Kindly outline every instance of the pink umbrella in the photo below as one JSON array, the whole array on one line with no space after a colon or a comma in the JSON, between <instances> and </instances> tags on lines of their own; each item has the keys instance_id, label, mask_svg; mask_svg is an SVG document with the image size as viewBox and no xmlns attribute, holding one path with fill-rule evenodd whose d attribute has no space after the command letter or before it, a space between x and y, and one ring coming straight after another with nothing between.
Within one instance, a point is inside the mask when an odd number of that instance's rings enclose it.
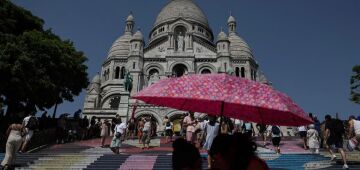
<instances>
[{"instance_id":1,"label":"pink umbrella","mask_svg":"<svg viewBox=\"0 0 360 170\"><path fill-rule=\"evenodd\" d=\"M225 74L195 74L174 78L170 78L161 80L138 93L133 98L141 100L147 103L162 106L183 110L206 113L211 115L224 116L259 123L272 125L297 126L311 124L312 121L301 108L294 103L287 95L275 90L270 86L253 81Z\"/></svg>"}]
</instances>

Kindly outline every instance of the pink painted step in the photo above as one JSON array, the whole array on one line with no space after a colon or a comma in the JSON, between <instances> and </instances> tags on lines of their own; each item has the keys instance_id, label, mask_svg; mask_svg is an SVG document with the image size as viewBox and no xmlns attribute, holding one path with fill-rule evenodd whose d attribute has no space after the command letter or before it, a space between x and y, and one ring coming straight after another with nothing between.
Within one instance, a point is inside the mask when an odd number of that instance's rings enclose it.
<instances>
[{"instance_id":1,"label":"pink painted step","mask_svg":"<svg viewBox=\"0 0 360 170\"><path fill-rule=\"evenodd\" d=\"M128 157L125 161L119 168L119 170L152 170L157 158L157 156L136 155L131 155L133 156Z\"/></svg>"}]
</instances>

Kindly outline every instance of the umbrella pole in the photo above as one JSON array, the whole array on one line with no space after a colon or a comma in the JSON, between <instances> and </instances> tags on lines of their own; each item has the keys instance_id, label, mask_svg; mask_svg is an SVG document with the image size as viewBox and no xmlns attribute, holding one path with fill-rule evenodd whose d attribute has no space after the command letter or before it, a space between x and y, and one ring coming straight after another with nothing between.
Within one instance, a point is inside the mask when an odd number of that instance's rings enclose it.
<instances>
[{"instance_id":1,"label":"umbrella pole","mask_svg":"<svg viewBox=\"0 0 360 170\"><path fill-rule=\"evenodd\" d=\"M218 135L221 134L221 129L223 120L224 108L224 102L222 102L221 105L221 111L220 120L220 124L218 132Z\"/></svg>"}]
</instances>

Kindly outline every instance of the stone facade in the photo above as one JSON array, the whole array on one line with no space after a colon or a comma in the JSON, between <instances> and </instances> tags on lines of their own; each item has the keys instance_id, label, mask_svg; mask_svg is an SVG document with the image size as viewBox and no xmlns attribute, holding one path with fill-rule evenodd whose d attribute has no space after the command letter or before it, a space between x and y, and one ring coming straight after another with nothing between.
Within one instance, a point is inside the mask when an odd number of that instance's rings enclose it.
<instances>
[{"instance_id":1,"label":"stone facade","mask_svg":"<svg viewBox=\"0 0 360 170\"><path fill-rule=\"evenodd\" d=\"M251 50L247 43L237 34L236 29L237 22L233 16L228 17L228 33L221 31L218 35L215 42L213 33L208 23L206 16L198 6L191 0L171 0L161 11L158 16L150 33L148 42L145 44L143 36L139 30L134 33L133 29L136 21L131 13L125 21L125 32L113 44L109 51L107 58L102 65L101 74L95 76L88 88L85 100L83 113L89 117L112 118L117 114L121 116L124 120L131 116L132 109L136 104L135 119L144 115L150 115L155 118L160 129L162 125L162 119L166 115L171 118L184 113L183 111L149 105L141 102L137 103L129 97L135 94L142 89L160 80L173 76L181 76L185 74L203 74L229 72L233 72L236 76L250 79L264 83L268 82L259 69L259 65L255 60ZM124 90L125 75L129 71L133 79L133 86L130 93Z\"/></svg>"}]
</instances>

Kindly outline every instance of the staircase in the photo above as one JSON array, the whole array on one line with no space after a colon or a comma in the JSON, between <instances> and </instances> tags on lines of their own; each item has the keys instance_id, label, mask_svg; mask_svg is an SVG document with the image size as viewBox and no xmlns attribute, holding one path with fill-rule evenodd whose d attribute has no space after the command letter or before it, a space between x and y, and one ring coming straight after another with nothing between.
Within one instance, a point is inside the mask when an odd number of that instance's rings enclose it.
<instances>
[{"instance_id":1,"label":"staircase","mask_svg":"<svg viewBox=\"0 0 360 170\"><path fill-rule=\"evenodd\" d=\"M172 160L171 151L169 145L163 145L147 150L143 150L131 145L123 145L122 148L121 154L117 155L113 154L109 148L100 148L97 143L84 142L59 145L54 145L35 153L18 154L16 161L16 169L29 170L27 169L53 170L74 169L95 170L99 169L110 170L115 170L119 169L124 170L128 169L141 170L149 170L153 169L158 170L165 170L172 169L171 158ZM324 151L319 154L310 154L303 151L301 152L285 152L286 154L277 155L269 149L258 148L258 156L265 160L270 168L276 170L280 170L288 169L292 170L313 169L342 169L342 165L341 156L337 154L337 158L335 161L331 161L328 153ZM360 154L358 151L347 153L349 169L360 169ZM202 168L207 170L207 156L203 151L202 158ZM0 153L0 160L3 160L4 154ZM291 147L287 151L294 151Z\"/></svg>"}]
</instances>

